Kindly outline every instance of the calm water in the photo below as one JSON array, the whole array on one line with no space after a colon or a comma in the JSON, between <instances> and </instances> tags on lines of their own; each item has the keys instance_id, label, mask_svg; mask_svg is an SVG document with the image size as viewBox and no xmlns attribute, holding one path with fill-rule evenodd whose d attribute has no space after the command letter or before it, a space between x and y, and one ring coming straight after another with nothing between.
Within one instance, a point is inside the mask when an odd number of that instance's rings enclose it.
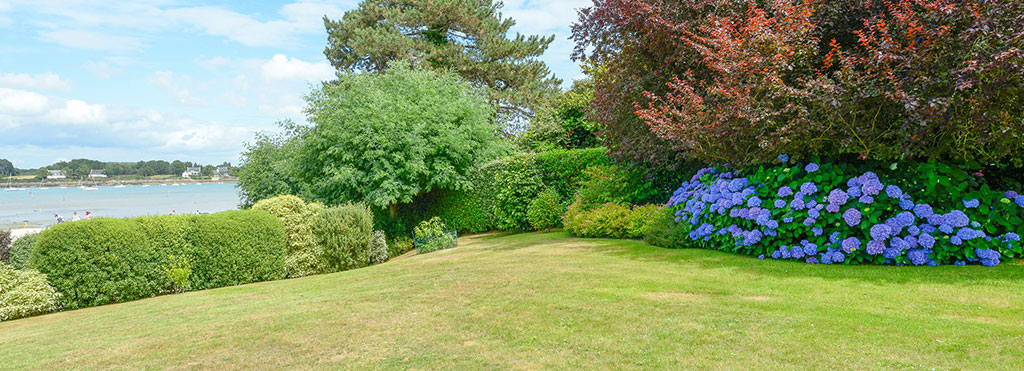
<instances>
[{"instance_id":1,"label":"calm water","mask_svg":"<svg viewBox=\"0 0 1024 371\"><path fill-rule=\"evenodd\" d=\"M93 191L88 191L73 187L62 189L53 187L48 189L31 188L21 191L8 191L0 190L0 228L13 227L23 227L27 221L29 226L48 226L54 223L54 214L59 214L70 221L75 210L83 218L86 211L91 210L96 217L125 217L170 214L174 209L179 213L194 213L198 210L204 213L218 212L237 208L239 197L234 184L191 184L176 186L169 185L133 186L118 188L111 186L102 186Z\"/></svg>"}]
</instances>

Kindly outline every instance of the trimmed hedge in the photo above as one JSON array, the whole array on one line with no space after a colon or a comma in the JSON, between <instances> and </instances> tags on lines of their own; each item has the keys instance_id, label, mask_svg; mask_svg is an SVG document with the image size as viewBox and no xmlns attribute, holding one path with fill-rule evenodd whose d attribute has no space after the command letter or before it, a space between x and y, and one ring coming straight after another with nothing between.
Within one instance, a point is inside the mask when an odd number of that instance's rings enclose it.
<instances>
[{"instance_id":1,"label":"trimmed hedge","mask_svg":"<svg viewBox=\"0 0 1024 371\"><path fill-rule=\"evenodd\" d=\"M279 196L257 202L252 206L252 210L261 210L269 212L283 222L288 242L288 252L285 263L286 275L290 277L298 277L331 272L331 267L324 249L317 241L312 232L314 219L324 207L321 203L312 202L308 203L296 196L288 195Z\"/></svg>"},{"instance_id":2,"label":"trimmed hedge","mask_svg":"<svg viewBox=\"0 0 1024 371\"><path fill-rule=\"evenodd\" d=\"M0 263L0 321L8 320L46 313L56 309L57 299L61 296L47 282L47 277L35 270L17 270L4 263Z\"/></svg>"},{"instance_id":3,"label":"trimmed hedge","mask_svg":"<svg viewBox=\"0 0 1024 371\"><path fill-rule=\"evenodd\" d=\"M565 207L561 201L557 192L553 188L548 188L539 194L529 205L527 213L531 227L535 230L544 230L561 227L561 218L565 212Z\"/></svg>"},{"instance_id":4,"label":"trimmed hedge","mask_svg":"<svg viewBox=\"0 0 1024 371\"><path fill-rule=\"evenodd\" d=\"M51 284L62 296L59 302L62 308L72 309L140 299L174 291L176 286L165 270L186 258L191 268L188 281L191 288L197 290L284 278L286 245L283 225L278 219L263 211L230 211L216 214L148 217L132 219L97 219L56 225L41 234L28 264L47 275Z\"/></svg>"},{"instance_id":5,"label":"trimmed hedge","mask_svg":"<svg viewBox=\"0 0 1024 371\"><path fill-rule=\"evenodd\" d=\"M11 246L10 263L15 269L25 269L41 233L33 233L21 237L13 242Z\"/></svg>"}]
</instances>

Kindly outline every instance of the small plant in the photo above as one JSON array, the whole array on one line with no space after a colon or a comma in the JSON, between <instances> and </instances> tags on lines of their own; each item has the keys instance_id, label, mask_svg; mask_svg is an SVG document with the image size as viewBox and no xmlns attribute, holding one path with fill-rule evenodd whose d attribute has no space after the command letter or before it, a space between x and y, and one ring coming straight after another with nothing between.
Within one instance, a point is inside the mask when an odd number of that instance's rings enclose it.
<instances>
[{"instance_id":1,"label":"small plant","mask_svg":"<svg viewBox=\"0 0 1024 371\"><path fill-rule=\"evenodd\" d=\"M389 257L389 252L385 231L376 230L374 233L369 256L370 264L378 264L387 261Z\"/></svg>"},{"instance_id":2,"label":"small plant","mask_svg":"<svg viewBox=\"0 0 1024 371\"><path fill-rule=\"evenodd\" d=\"M353 203L322 209L314 221L312 231L319 244L325 248L327 257L336 271L341 271L363 267L370 263L370 252L373 235L373 214L365 204Z\"/></svg>"},{"instance_id":3,"label":"small plant","mask_svg":"<svg viewBox=\"0 0 1024 371\"><path fill-rule=\"evenodd\" d=\"M191 289L190 277L192 273L192 268L191 263L187 256L177 256L171 255L169 258L170 262L162 268L170 284L168 291L174 293L180 293L188 291Z\"/></svg>"},{"instance_id":4,"label":"small plant","mask_svg":"<svg viewBox=\"0 0 1024 371\"><path fill-rule=\"evenodd\" d=\"M8 320L50 312L57 308L57 301L60 295L53 287L48 284L46 275L33 270L15 270L8 264L0 263L0 321Z\"/></svg>"},{"instance_id":5,"label":"small plant","mask_svg":"<svg viewBox=\"0 0 1024 371\"><path fill-rule=\"evenodd\" d=\"M414 238L415 247L419 253L427 253L443 249L454 248L457 244L457 232L448 229L444 222L439 217L435 217L423 222L414 229L415 240Z\"/></svg>"},{"instance_id":6,"label":"small plant","mask_svg":"<svg viewBox=\"0 0 1024 371\"><path fill-rule=\"evenodd\" d=\"M564 205L560 202L558 193L553 188L547 188L536 197L530 204L527 213L529 221L533 229L538 230L546 230L559 227L561 226L561 219L564 212Z\"/></svg>"}]
</instances>

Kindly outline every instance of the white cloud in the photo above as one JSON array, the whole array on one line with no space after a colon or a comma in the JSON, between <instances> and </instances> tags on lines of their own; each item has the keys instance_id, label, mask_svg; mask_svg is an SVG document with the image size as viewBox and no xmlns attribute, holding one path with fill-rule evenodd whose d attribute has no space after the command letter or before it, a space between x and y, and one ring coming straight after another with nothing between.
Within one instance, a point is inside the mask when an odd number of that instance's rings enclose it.
<instances>
[{"instance_id":1,"label":"white cloud","mask_svg":"<svg viewBox=\"0 0 1024 371\"><path fill-rule=\"evenodd\" d=\"M205 6L201 7L170 9L163 12L170 18L190 25L211 35L222 36L248 46L279 46L294 45L297 41L293 34L293 25L285 21L278 21L260 22L247 15L228 10L220 7Z\"/></svg>"},{"instance_id":2,"label":"white cloud","mask_svg":"<svg viewBox=\"0 0 1024 371\"><path fill-rule=\"evenodd\" d=\"M271 80L301 80L309 82L317 82L331 80L335 77L335 69L329 64L325 62L306 62L294 57L290 58L282 54L276 54L268 61L262 64L261 69L261 73L264 79Z\"/></svg>"},{"instance_id":3,"label":"white cloud","mask_svg":"<svg viewBox=\"0 0 1024 371\"><path fill-rule=\"evenodd\" d=\"M72 99L66 101L63 107L54 110L48 115L53 122L68 124L101 124L108 120L106 106L97 104L89 104L80 100Z\"/></svg>"},{"instance_id":4,"label":"white cloud","mask_svg":"<svg viewBox=\"0 0 1024 371\"><path fill-rule=\"evenodd\" d=\"M200 98L193 95L188 88L184 87L175 80L177 80L172 72L164 71L157 71L150 79L151 83L168 91L174 98L173 102L178 105L189 107L204 107L209 105L209 103ZM187 76L180 77L186 84L192 80Z\"/></svg>"},{"instance_id":5,"label":"white cloud","mask_svg":"<svg viewBox=\"0 0 1024 371\"><path fill-rule=\"evenodd\" d=\"M230 59L220 56L210 58L205 58L201 57L196 59L196 63L205 69L210 70L216 70L222 67L228 66L232 63Z\"/></svg>"},{"instance_id":6,"label":"white cloud","mask_svg":"<svg viewBox=\"0 0 1024 371\"><path fill-rule=\"evenodd\" d=\"M95 76L100 77L98 78L108 79L117 75L121 74L123 71L112 66L108 63L104 61L88 61L82 66L87 70Z\"/></svg>"},{"instance_id":7,"label":"white cloud","mask_svg":"<svg viewBox=\"0 0 1024 371\"><path fill-rule=\"evenodd\" d=\"M4 73L0 75L0 86L15 88L19 88L37 90L66 90L70 87L67 81L63 80L57 75L53 73L47 73L32 75L26 74Z\"/></svg>"},{"instance_id":8,"label":"white cloud","mask_svg":"<svg viewBox=\"0 0 1024 371\"><path fill-rule=\"evenodd\" d=\"M45 96L37 93L6 88L0 88L0 116L7 115L12 116L37 115L46 111L50 104L49 99Z\"/></svg>"},{"instance_id":9,"label":"white cloud","mask_svg":"<svg viewBox=\"0 0 1024 371\"><path fill-rule=\"evenodd\" d=\"M39 33L41 40L56 43L64 46L85 49L105 51L121 51L136 50L144 46L142 42L138 39L133 37L109 35L94 31L82 29L76 30L66 30L44 31Z\"/></svg>"}]
</instances>

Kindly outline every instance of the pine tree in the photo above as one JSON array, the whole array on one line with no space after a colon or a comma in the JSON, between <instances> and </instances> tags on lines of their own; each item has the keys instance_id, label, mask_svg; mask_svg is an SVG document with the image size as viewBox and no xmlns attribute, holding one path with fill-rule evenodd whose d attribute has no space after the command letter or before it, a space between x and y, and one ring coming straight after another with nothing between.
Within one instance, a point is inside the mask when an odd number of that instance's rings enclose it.
<instances>
[{"instance_id":1,"label":"pine tree","mask_svg":"<svg viewBox=\"0 0 1024 371\"><path fill-rule=\"evenodd\" d=\"M325 54L334 67L345 72L360 71L380 72L386 69L389 61L408 59L418 68L447 69L453 71L477 88L485 90L488 101L496 108L495 118L506 126L506 132L515 132L537 108L557 93L561 82L553 76L546 64L537 59L554 39L554 35L547 37L517 35L510 39L505 36L516 21L501 16L502 2L490 0L365 0L356 9L348 12L339 20L323 19L329 36Z\"/></svg>"}]
</instances>

